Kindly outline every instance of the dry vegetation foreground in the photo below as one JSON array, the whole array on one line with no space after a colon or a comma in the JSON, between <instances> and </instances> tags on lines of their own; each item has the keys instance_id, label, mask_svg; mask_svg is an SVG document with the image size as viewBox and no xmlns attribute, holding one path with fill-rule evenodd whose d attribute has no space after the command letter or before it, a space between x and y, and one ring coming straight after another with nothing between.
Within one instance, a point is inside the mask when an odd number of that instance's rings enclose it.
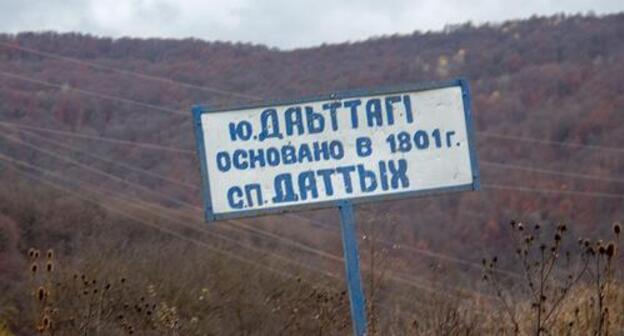
<instances>
[{"instance_id":1,"label":"dry vegetation foreground","mask_svg":"<svg viewBox=\"0 0 624 336\"><path fill-rule=\"evenodd\" d=\"M272 255L248 255L245 262L207 249L202 245L190 244L139 226L134 222L110 212L103 206L74 200L60 193L26 183L4 180L0 201L2 215L0 261L2 268L0 276L0 335L346 335L351 333L348 301L342 281L327 278L285 265ZM511 228L517 263L516 272L508 272L501 257L484 258L483 281L491 296L470 296L452 299L442 291L427 296L402 288L392 288L382 279L372 298L370 284L367 289L372 335L622 335L624 330L624 293L618 259L620 225L613 225L613 235L602 240L573 239L565 225L539 227L512 222Z\"/></svg>"}]
</instances>

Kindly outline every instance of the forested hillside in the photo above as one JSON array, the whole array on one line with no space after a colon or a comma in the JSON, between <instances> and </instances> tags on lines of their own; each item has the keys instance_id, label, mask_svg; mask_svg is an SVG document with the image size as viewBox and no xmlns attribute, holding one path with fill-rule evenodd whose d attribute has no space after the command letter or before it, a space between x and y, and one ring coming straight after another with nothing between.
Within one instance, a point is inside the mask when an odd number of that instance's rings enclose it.
<instances>
[{"instance_id":1,"label":"forested hillside","mask_svg":"<svg viewBox=\"0 0 624 336\"><path fill-rule=\"evenodd\" d=\"M602 16L555 16L477 26L468 24L450 27L441 32L421 32L284 52L267 46L193 40L106 38L79 34L27 33L0 36L0 147L3 200L12 200L18 180L38 188L39 183L18 172L23 170L84 194L94 190L119 192L126 200L107 203L107 207L123 209L133 201L166 206L169 217L182 218L193 225L202 226L200 211L188 205L200 205L199 172L194 150L190 108L193 104L230 105L279 98L291 98L346 90L465 77L471 86L483 191L390 202L359 207L366 238L372 233L384 243L384 253L400 271L426 270L443 263L451 280L475 287L480 275L477 269L473 278L454 279L450 274L471 269L470 263L479 263L482 255L506 250L506 224L511 218L546 223L565 223L579 235L603 234L614 221L624 219L624 148L624 36L624 14ZM338 216L332 209L293 215L243 220L241 225L262 230L266 235L277 234L295 242L340 255L340 240L334 235ZM40 232L24 231L22 222L29 218L17 204L0 205L6 250L23 252L32 244L47 244L55 240ZM65 242L69 252L73 231L81 229L62 222L62 214L53 214L58 226L48 223L41 228ZM236 239L274 251L287 251L291 248L243 234ZM300 261L327 269L341 269L306 253ZM30 163L34 167L14 166L7 157Z\"/></svg>"}]
</instances>

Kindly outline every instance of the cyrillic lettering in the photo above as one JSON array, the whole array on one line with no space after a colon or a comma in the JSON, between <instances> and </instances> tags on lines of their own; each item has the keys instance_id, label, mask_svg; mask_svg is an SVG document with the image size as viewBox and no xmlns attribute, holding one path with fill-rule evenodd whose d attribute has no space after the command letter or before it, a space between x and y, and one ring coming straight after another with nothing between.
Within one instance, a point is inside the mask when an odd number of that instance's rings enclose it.
<instances>
[{"instance_id":1,"label":"cyrillic lettering","mask_svg":"<svg viewBox=\"0 0 624 336\"><path fill-rule=\"evenodd\" d=\"M229 189L227 193L227 197L229 206L234 209L242 209L244 205L243 198L242 200L243 195L243 191L240 187L234 186Z\"/></svg>"},{"instance_id":2,"label":"cyrillic lettering","mask_svg":"<svg viewBox=\"0 0 624 336\"><path fill-rule=\"evenodd\" d=\"M455 134L457 132L453 131L447 131L446 135L447 143L447 147L452 147L452 138Z\"/></svg>"},{"instance_id":3,"label":"cyrillic lettering","mask_svg":"<svg viewBox=\"0 0 624 336\"><path fill-rule=\"evenodd\" d=\"M246 169L249 167L249 163L245 160L243 160L247 158L247 151L239 149L234 151L233 156L233 164L235 168L242 170Z\"/></svg>"},{"instance_id":4,"label":"cyrillic lettering","mask_svg":"<svg viewBox=\"0 0 624 336\"><path fill-rule=\"evenodd\" d=\"M394 123L394 109L393 104L401 101L401 97L399 96L389 96L385 98L385 105L387 117L387 124L389 125L393 125Z\"/></svg>"},{"instance_id":5,"label":"cyrillic lettering","mask_svg":"<svg viewBox=\"0 0 624 336\"><path fill-rule=\"evenodd\" d=\"M297 162L296 153L296 149L294 146L290 145L286 145L281 148L281 152L283 160L283 164L288 165L288 164L292 164Z\"/></svg>"},{"instance_id":6,"label":"cyrillic lettering","mask_svg":"<svg viewBox=\"0 0 624 336\"><path fill-rule=\"evenodd\" d=\"M252 207L256 205L259 206L263 205L263 201L260 184L255 183L257 184L249 184L244 186L245 194L247 202L247 207ZM254 199L252 196L252 191L255 191L256 195L255 199L257 203L254 203Z\"/></svg>"},{"instance_id":7,"label":"cyrillic lettering","mask_svg":"<svg viewBox=\"0 0 624 336\"><path fill-rule=\"evenodd\" d=\"M343 105L345 108L350 108L351 116L351 120L352 128L354 129L358 128L359 123L358 120L358 108L361 104L361 100L359 99L355 99L353 100L349 100L344 102Z\"/></svg>"},{"instance_id":8,"label":"cyrillic lettering","mask_svg":"<svg viewBox=\"0 0 624 336\"><path fill-rule=\"evenodd\" d=\"M327 160L331 159L330 158L329 144L325 141L321 142L313 142L314 161Z\"/></svg>"},{"instance_id":9,"label":"cyrillic lettering","mask_svg":"<svg viewBox=\"0 0 624 336\"><path fill-rule=\"evenodd\" d=\"M258 141L263 141L269 138L277 138L282 139L283 137L279 130L279 122L277 112L275 109L265 109L261 114L261 128L262 130L258 136Z\"/></svg>"},{"instance_id":10,"label":"cyrillic lettering","mask_svg":"<svg viewBox=\"0 0 624 336\"><path fill-rule=\"evenodd\" d=\"M336 168L336 172L342 175L345 188L345 192L350 195L353 191L353 186L351 177L351 173L355 172L355 167L353 166L346 166L342 167L338 167Z\"/></svg>"},{"instance_id":11,"label":"cyrillic lettering","mask_svg":"<svg viewBox=\"0 0 624 336\"><path fill-rule=\"evenodd\" d=\"M229 129L230 137L231 141L236 141L240 138L242 141L246 141L250 139L252 135L252 126L250 122L243 120L237 124L233 122L229 123Z\"/></svg>"},{"instance_id":12,"label":"cyrillic lettering","mask_svg":"<svg viewBox=\"0 0 624 336\"><path fill-rule=\"evenodd\" d=\"M231 159L228 153L224 151L222 152L217 153L216 160L217 165L218 169L222 172L226 172L230 170L231 166Z\"/></svg>"},{"instance_id":13,"label":"cyrillic lettering","mask_svg":"<svg viewBox=\"0 0 624 336\"><path fill-rule=\"evenodd\" d=\"M315 134L323 132L325 124L325 119L323 115L319 113L315 112L311 106L306 106L305 109L306 113L307 125L309 134Z\"/></svg>"},{"instance_id":14,"label":"cyrillic lettering","mask_svg":"<svg viewBox=\"0 0 624 336\"><path fill-rule=\"evenodd\" d=\"M331 156L334 160L339 160L343 158L344 156L344 148L343 144L339 141L337 140L333 140L329 145L330 152Z\"/></svg>"},{"instance_id":15,"label":"cyrillic lettering","mask_svg":"<svg viewBox=\"0 0 624 336\"><path fill-rule=\"evenodd\" d=\"M314 171L306 171L299 174L298 180L299 190L299 194L302 201L308 200L308 193L310 193L310 198L314 199L318 198L318 191Z\"/></svg>"},{"instance_id":16,"label":"cyrillic lettering","mask_svg":"<svg viewBox=\"0 0 624 336\"><path fill-rule=\"evenodd\" d=\"M405 114L407 123L412 123L413 121L413 115L412 108L411 99L409 95L404 95L403 97L403 101L405 109Z\"/></svg>"},{"instance_id":17,"label":"cyrillic lettering","mask_svg":"<svg viewBox=\"0 0 624 336\"><path fill-rule=\"evenodd\" d=\"M370 192L374 191L377 187L377 183L375 174L373 171L369 171L365 169L364 165L360 164L357 167L357 171L359 176L360 188L362 192Z\"/></svg>"},{"instance_id":18,"label":"cyrillic lettering","mask_svg":"<svg viewBox=\"0 0 624 336\"><path fill-rule=\"evenodd\" d=\"M285 115L285 121L286 133L289 137L295 133L295 127L298 136L304 133L304 128L302 112L301 107L295 106L297 107L290 107L286 110Z\"/></svg>"},{"instance_id":19,"label":"cyrillic lettering","mask_svg":"<svg viewBox=\"0 0 624 336\"><path fill-rule=\"evenodd\" d=\"M382 117L382 113L381 100L377 98L369 100L366 104L366 111L367 123L368 127L381 126L383 122Z\"/></svg>"},{"instance_id":20,"label":"cyrillic lettering","mask_svg":"<svg viewBox=\"0 0 624 336\"><path fill-rule=\"evenodd\" d=\"M289 173L285 173L276 176L274 180L274 188L276 195L272 199L273 203L281 203L297 201L298 197L295 193L293 186L292 175Z\"/></svg>"},{"instance_id":21,"label":"cyrillic lettering","mask_svg":"<svg viewBox=\"0 0 624 336\"><path fill-rule=\"evenodd\" d=\"M264 153L264 149L258 149L256 150L252 149L250 150L249 151L249 165L251 169L256 168L256 166L263 167L266 165L266 161Z\"/></svg>"},{"instance_id":22,"label":"cyrillic lettering","mask_svg":"<svg viewBox=\"0 0 624 336\"><path fill-rule=\"evenodd\" d=\"M372 142L370 138L368 137L358 137L356 140L356 154L360 157L366 157L372 154Z\"/></svg>"},{"instance_id":23,"label":"cyrillic lettering","mask_svg":"<svg viewBox=\"0 0 624 336\"><path fill-rule=\"evenodd\" d=\"M279 165L280 163L280 152L277 148L273 147L271 147L266 150L267 161L270 166L274 167Z\"/></svg>"},{"instance_id":24,"label":"cyrillic lettering","mask_svg":"<svg viewBox=\"0 0 624 336\"><path fill-rule=\"evenodd\" d=\"M334 192L332 184L331 177L335 172L335 170L333 169L319 169L318 171L317 169L317 174L322 177L325 193L327 196L331 196L335 193Z\"/></svg>"},{"instance_id":25,"label":"cyrillic lettering","mask_svg":"<svg viewBox=\"0 0 624 336\"><path fill-rule=\"evenodd\" d=\"M343 105L339 102L330 102L332 103L327 103L323 104L322 108L325 110L329 110L330 114L331 129L335 132L338 128L337 113L337 109L341 107Z\"/></svg>"},{"instance_id":26,"label":"cyrillic lettering","mask_svg":"<svg viewBox=\"0 0 624 336\"><path fill-rule=\"evenodd\" d=\"M397 161L399 166L395 165L395 161L392 160L388 162L388 169L391 174L391 185L392 189L397 189L400 183L402 188L406 188L409 187L409 180L406 174L407 172L407 162L404 158Z\"/></svg>"},{"instance_id":27,"label":"cyrillic lettering","mask_svg":"<svg viewBox=\"0 0 624 336\"><path fill-rule=\"evenodd\" d=\"M313 162L313 159L311 150L309 146L309 145L304 143L299 146L298 155L298 162L301 163L305 161L303 160L307 160L307 162Z\"/></svg>"},{"instance_id":28,"label":"cyrillic lettering","mask_svg":"<svg viewBox=\"0 0 624 336\"><path fill-rule=\"evenodd\" d=\"M385 161L379 161L378 164L380 173L379 175L379 179L381 187L383 191L387 191L389 188L388 174L387 169L387 165Z\"/></svg>"}]
</instances>

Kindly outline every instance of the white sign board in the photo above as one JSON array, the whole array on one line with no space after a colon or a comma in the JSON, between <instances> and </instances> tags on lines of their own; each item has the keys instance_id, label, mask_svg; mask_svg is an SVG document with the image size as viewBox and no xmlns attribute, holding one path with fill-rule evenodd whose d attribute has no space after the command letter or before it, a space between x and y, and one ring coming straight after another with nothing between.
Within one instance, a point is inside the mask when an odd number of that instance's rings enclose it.
<instances>
[{"instance_id":1,"label":"white sign board","mask_svg":"<svg viewBox=\"0 0 624 336\"><path fill-rule=\"evenodd\" d=\"M255 215L261 213L282 212L290 209L335 206L337 201L350 200L355 203L448 191L473 190L478 189L478 171L473 141L469 90L464 79L425 86L404 87L399 89L358 92L232 109L210 110L199 106L194 109L196 136L202 172L206 214L207 220Z\"/></svg>"}]
</instances>

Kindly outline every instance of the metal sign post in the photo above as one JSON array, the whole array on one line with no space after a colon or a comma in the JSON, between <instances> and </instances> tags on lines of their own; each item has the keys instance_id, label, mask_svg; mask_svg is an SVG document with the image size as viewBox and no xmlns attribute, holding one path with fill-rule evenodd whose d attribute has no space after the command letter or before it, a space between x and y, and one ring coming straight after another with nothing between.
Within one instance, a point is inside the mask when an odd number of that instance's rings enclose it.
<instances>
[{"instance_id":1,"label":"metal sign post","mask_svg":"<svg viewBox=\"0 0 624 336\"><path fill-rule=\"evenodd\" d=\"M331 207L339 209L347 280L354 334L358 336L366 335L366 309L360 274L353 206L358 204L451 192L479 190L479 174L472 124L470 92L466 80L459 79L443 82L409 85L400 87L346 92L314 97L227 108L209 108L198 106L193 109L195 133L201 174L205 217L208 222L236 218Z\"/></svg>"},{"instance_id":2,"label":"metal sign post","mask_svg":"<svg viewBox=\"0 0 624 336\"><path fill-rule=\"evenodd\" d=\"M360 270L358 247L357 232L355 226L355 221L353 205L350 201L344 201L339 203L339 208L341 223L341 228L346 275L347 284L350 301L351 313L353 324L354 335L359 336L366 335L367 330L366 311L365 300L362 285Z\"/></svg>"}]
</instances>

